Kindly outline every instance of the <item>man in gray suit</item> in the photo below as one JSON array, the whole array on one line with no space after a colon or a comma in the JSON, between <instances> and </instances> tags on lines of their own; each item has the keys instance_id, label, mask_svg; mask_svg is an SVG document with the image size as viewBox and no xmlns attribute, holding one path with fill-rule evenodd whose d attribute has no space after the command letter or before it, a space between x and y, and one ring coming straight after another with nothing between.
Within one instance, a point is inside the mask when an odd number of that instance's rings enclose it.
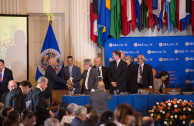
<instances>
[{"instance_id":1,"label":"man in gray suit","mask_svg":"<svg viewBox=\"0 0 194 126\"><path fill-rule=\"evenodd\" d=\"M89 92L95 91L97 86L98 80L98 74L97 70L92 67L92 63L90 59L85 59L83 62L84 71L81 75L77 77L67 81L67 82L70 86L71 84L74 85L74 83L75 83L81 80L82 78L83 80L82 89L81 93L84 94L88 95L91 93Z\"/></svg>"},{"instance_id":2,"label":"man in gray suit","mask_svg":"<svg viewBox=\"0 0 194 126\"><path fill-rule=\"evenodd\" d=\"M101 115L106 111L108 110L107 103L107 101L112 99L111 95L105 90L104 82L103 81L99 81L97 86L97 90L96 91L91 93L90 96L89 101L92 103L93 107L94 110L99 112Z\"/></svg>"}]
</instances>

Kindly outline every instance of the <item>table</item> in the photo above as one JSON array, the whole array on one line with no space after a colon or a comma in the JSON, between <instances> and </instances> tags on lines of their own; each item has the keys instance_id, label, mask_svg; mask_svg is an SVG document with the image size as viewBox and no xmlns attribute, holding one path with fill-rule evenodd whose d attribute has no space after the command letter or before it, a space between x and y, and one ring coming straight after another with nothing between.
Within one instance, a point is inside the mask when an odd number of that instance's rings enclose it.
<instances>
[{"instance_id":1,"label":"table","mask_svg":"<svg viewBox=\"0 0 194 126\"><path fill-rule=\"evenodd\" d=\"M188 100L188 101L192 100L194 103L194 95L112 95L112 100L108 101L108 106L109 110L114 111L116 107L120 104L125 103L127 103L134 107L136 111L141 113L144 116L148 115L148 110L152 109L153 105L157 104L156 103L156 102L160 102L168 100L173 100L175 98L184 100ZM92 104L89 101L89 96L62 96L62 102L65 103L69 104L71 103L75 103L79 105Z\"/></svg>"}]
</instances>

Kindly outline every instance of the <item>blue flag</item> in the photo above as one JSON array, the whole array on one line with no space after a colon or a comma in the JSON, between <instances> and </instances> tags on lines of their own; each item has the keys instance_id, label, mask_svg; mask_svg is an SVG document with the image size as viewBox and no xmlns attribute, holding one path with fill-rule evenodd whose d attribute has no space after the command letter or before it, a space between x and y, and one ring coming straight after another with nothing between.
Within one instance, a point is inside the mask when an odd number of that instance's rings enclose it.
<instances>
[{"instance_id":1,"label":"blue flag","mask_svg":"<svg viewBox=\"0 0 194 126\"><path fill-rule=\"evenodd\" d=\"M56 73L59 75L61 71L62 66L63 68L63 63L60 51L56 40L55 35L52 28L52 20L51 22L50 20L49 25L47 32L42 48L38 62L38 64L36 74L36 80L38 80L38 78L45 75L45 71L48 65L48 62L50 58L56 58L57 60L57 66L55 68Z\"/></svg>"}]
</instances>

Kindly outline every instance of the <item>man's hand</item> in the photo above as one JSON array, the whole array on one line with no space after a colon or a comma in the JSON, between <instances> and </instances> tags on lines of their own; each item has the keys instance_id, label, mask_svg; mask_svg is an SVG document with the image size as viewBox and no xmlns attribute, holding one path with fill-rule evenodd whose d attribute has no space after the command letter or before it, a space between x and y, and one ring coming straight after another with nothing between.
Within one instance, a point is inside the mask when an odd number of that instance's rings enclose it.
<instances>
[{"instance_id":1,"label":"man's hand","mask_svg":"<svg viewBox=\"0 0 194 126\"><path fill-rule=\"evenodd\" d=\"M72 91L74 87L73 86L69 86L68 88L71 92Z\"/></svg>"},{"instance_id":2,"label":"man's hand","mask_svg":"<svg viewBox=\"0 0 194 126\"><path fill-rule=\"evenodd\" d=\"M72 85L71 80L67 80L67 85L70 85L68 86Z\"/></svg>"},{"instance_id":3,"label":"man's hand","mask_svg":"<svg viewBox=\"0 0 194 126\"><path fill-rule=\"evenodd\" d=\"M117 82L111 82L112 86L115 87L117 86Z\"/></svg>"},{"instance_id":4,"label":"man's hand","mask_svg":"<svg viewBox=\"0 0 194 126\"><path fill-rule=\"evenodd\" d=\"M51 111L49 111L50 117L53 118L54 118L54 113Z\"/></svg>"}]
</instances>

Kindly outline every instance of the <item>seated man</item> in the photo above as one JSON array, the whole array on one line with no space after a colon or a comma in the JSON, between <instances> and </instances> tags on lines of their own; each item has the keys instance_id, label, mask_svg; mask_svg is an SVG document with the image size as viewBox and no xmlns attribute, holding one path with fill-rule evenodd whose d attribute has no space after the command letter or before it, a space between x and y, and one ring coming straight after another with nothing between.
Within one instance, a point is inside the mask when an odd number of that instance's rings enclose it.
<instances>
[{"instance_id":1,"label":"seated man","mask_svg":"<svg viewBox=\"0 0 194 126\"><path fill-rule=\"evenodd\" d=\"M93 108L93 110L98 111L100 114L101 115L106 111L108 110L107 103L107 101L112 99L111 95L105 90L104 82L103 81L99 81L97 86L97 90L96 91L91 93L90 96L89 101L92 102Z\"/></svg>"},{"instance_id":2,"label":"seated man","mask_svg":"<svg viewBox=\"0 0 194 126\"><path fill-rule=\"evenodd\" d=\"M83 122L86 120L87 115L87 111L86 107L82 106L80 106L76 109L75 114L75 116L71 123L71 126L78 126Z\"/></svg>"}]
</instances>

